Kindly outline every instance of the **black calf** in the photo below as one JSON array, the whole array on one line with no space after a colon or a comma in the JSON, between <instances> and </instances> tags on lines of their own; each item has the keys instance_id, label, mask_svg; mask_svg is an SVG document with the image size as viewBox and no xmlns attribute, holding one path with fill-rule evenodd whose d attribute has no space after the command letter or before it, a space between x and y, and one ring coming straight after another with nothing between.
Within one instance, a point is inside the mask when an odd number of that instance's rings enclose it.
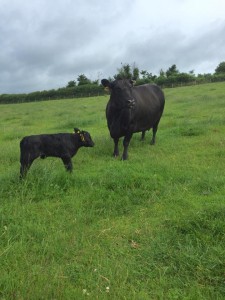
<instances>
[{"instance_id":1,"label":"black calf","mask_svg":"<svg viewBox=\"0 0 225 300\"><path fill-rule=\"evenodd\" d=\"M27 136L22 139L20 143L20 149L21 153L20 160L21 165L20 170L20 176L24 177L29 169L34 160L39 157L43 159L47 157L57 157L61 158L65 166L66 170L71 172L73 168L71 159L77 152L80 147L93 147L94 143L91 138L90 134L86 131L81 131L74 127L74 133L70 134L71 133L46 134Z\"/></svg>"}]
</instances>

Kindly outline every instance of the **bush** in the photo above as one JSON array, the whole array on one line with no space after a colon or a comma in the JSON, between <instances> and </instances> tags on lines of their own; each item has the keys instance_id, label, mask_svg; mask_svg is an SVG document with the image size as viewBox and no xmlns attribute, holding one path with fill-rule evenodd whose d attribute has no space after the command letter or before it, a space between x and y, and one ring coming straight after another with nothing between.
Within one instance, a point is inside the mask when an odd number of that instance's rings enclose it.
<instances>
[{"instance_id":1,"label":"bush","mask_svg":"<svg viewBox=\"0 0 225 300\"><path fill-rule=\"evenodd\" d=\"M4 94L0 95L0 104L20 103L46 100L50 100L68 98L72 98L87 97L100 95L104 95L105 93L103 87L98 85L99 84L84 84L86 85L82 85L73 87L64 88L60 88L57 90L51 89L53 90L45 91L47 90L42 91L38 91L27 94Z\"/></svg>"}]
</instances>

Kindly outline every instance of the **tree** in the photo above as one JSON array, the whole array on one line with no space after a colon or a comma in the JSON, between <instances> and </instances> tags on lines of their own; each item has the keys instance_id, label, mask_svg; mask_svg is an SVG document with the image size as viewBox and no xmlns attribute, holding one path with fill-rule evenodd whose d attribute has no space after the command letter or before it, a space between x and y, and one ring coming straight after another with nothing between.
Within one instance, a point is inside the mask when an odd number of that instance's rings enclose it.
<instances>
[{"instance_id":1,"label":"tree","mask_svg":"<svg viewBox=\"0 0 225 300\"><path fill-rule=\"evenodd\" d=\"M99 85L99 79L95 79L97 80L92 81L92 84Z\"/></svg>"},{"instance_id":2,"label":"tree","mask_svg":"<svg viewBox=\"0 0 225 300\"><path fill-rule=\"evenodd\" d=\"M130 64L122 64L121 68L117 69L118 73L115 75L114 76L115 79L133 79L137 80L139 77L139 71L138 67L134 66L136 65L134 63L133 66L130 66Z\"/></svg>"},{"instance_id":3,"label":"tree","mask_svg":"<svg viewBox=\"0 0 225 300\"><path fill-rule=\"evenodd\" d=\"M152 75L152 73L147 72L149 71L143 70L139 73L141 74L143 79L151 81L154 81L156 77L156 75Z\"/></svg>"},{"instance_id":4,"label":"tree","mask_svg":"<svg viewBox=\"0 0 225 300\"><path fill-rule=\"evenodd\" d=\"M215 74L218 74L225 73L225 62L221 62L217 67L215 70Z\"/></svg>"},{"instance_id":5,"label":"tree","mask_svg":"<svg viewBox=\"0 0 225 300\"><path fill-rule=\"evenodd\" d=\"M159 77L164 77L166 75L163 69L160 69L159 73Z\"/></svg>"},{"instance_id":6,"label":"tree","mask_svg":"<svg viewBox=\"0 0 225 300\"><path fill-rule=\"evenodd\" d=\"M92 83L91 82L91 80L87 78L84 74L80 74L77 79L78 83L78 86L88 84Z\"/></svg>"},{"instance_id":7,"label":"tree","mask_svg":"<svg viewBox=\"0 0 225 300\"><path fill-rule=\"evenodd\" d=\"M135 80L139 79L139 71L138 67L135 67L134 65L133 70L133 79Z\"/></svg>"},{"instance_id":8,"label":"tree","mask_svg":"<svg viewBox=\"0 0 225 300\"><path fill-rule=\"evenodd\" d=\"M166 75L167 77L177 75L179 72L175 64L174 64L169 68L168 69L166 72Z\"/></svg>"},{"instance_id":9,"label":"tree","mask_svg":"<svg viewBox=\"0 0 225 300\"><path fill-rule=\"evenodd\" d=\"M69 81L66 87L67 88L71 88L76 86L76 82L74 81Z\"/></svg>"},{"instance_id":10,"label":"tree","mask_svg":"<svg viewBox=\"0 0 225 300\"><path fill-rule=\"evenodd\" d=\"M132 77L131 68L129 64L125 64L120 67L122 68L117 69L117 72L119 72L115 75L114 76L115 79L132 79Z\"/></svg>"}]
</instances>

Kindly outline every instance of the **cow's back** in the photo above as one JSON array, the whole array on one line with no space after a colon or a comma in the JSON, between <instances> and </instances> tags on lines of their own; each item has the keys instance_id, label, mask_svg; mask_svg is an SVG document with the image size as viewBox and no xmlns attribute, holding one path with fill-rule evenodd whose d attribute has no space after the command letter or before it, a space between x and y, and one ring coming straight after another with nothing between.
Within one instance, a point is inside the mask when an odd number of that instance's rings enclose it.
<instances>
[{"instance_id":1,"label":"cow's back","mask_svg":"<svg viewBox=\"0 0 225 300\"><path fill-rule=\"evenodd\" d=\"M137 132L141 131L148 130L154 126L160 119L162 115L164 107L165 101L164 95L162 91L158 86L154 85L147 84L135 87L134 86L133 93L135 101L135 105L131 112L132 116L131 122L131 126L130 130L133 132Z\"/></svg>"},{"instance_id":2,"label":"cow's back","mask_svg":"<svg viewBox=\"0 0 225 300\"><path fill-rule=\"evenodd\" d=\"M163 110L165 101L164 95L162 91L157 85L150 84L147 84L143 85L137 86L133 88L134 97L137 103L137 105L140 105L141 107L148 108L150 107L151 109L156 110L160 109Z\"/></svg>"}]
</instances>

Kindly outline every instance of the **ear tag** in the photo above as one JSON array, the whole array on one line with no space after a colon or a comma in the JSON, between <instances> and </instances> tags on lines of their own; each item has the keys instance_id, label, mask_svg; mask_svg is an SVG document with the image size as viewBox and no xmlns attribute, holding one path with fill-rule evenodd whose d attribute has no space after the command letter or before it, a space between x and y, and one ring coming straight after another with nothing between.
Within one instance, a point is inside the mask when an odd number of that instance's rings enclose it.
<instances>
[{"instance_id":1,"label":"ear tag","mask_svg":"<svg viewBox=\"0 0 225 300\"><path fill-rule=\"evenodd\" d=\"M84 142L85 140L84 135L82 134L80 134L81 141Z\"/></svg>"}]
</instances>

